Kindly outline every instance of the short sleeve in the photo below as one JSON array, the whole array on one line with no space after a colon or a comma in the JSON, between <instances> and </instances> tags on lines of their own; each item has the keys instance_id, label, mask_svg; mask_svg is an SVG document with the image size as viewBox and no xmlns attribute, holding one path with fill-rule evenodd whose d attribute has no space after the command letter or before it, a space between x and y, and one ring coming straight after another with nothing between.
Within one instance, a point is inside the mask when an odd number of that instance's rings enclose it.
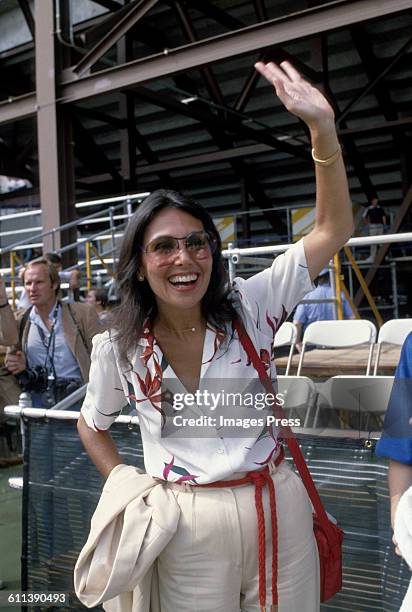
<instances>
[{"instance_id":1,"label":"short sleeve","mask_svg":"<svg viewBox=\"0 0 412 612\"><path fill-rule=\"evenodd\" d=\"M113 345L108 332L93 336L93 346L91 356L90 376L86 396L81 409L81 413L89 427L96 431L107 430L127 403Z\"/></svg>"},{"instance_id":2,"label":"short sleeve","mask_svg":"<svg viewBox=\"0 0 412 612\"><path fill-rule=\"evenodd\" d=\"M304 325L305 324L307 319L305 309L305 304L298 304L293 317L294 321L298 321L300 323Z\"/></svg>"},{"instance_id":3,"label":"short sleeve","mask_svg":"<svg viewBox=\"0 0 412 612\"><path fill-rule=\"evenodd\" d=\"M403 464L412 465L412 440L407 438L392 439L387 437L382 437L378 442L376 448L376 453L378 456L385 457Z\"/></svg>"},{"instance_id":4,"label":"short sleeve","mask_svg":"<svg viewBox=\"0 0 412 612\"><path fill-rule=\"evenodd\" d=\"M234 292L239 300L242 311L264 335L273 338L277 330L286 319L296 305L309 291L313 290L314 286L310 278L302 239L275 259L272 266L248 279L235 278L233 286Z\"/></svg>"},{"instance_id":5,"label":"short sleeve","mask_svg":"<svg viewBox=\"0 0 412 612\"><path fill-rule=\"evenodd\" d=\"M395 374L395 378L388 407L385 418L382 436L376 447L376 454L405 464L412 465L412 349L412 334L409 334L403 346L398 366Z\"/></svg>"}]
</instances>

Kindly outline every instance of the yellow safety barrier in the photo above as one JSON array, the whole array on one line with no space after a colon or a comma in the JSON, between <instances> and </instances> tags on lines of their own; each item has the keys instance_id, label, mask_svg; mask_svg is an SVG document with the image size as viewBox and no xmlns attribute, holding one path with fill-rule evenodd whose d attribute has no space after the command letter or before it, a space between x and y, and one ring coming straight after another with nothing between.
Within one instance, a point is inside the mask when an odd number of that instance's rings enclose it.
<instances>
[{"instance_id":1,"label":"yellow safety barrier","mask_svg":"<svg viewBox=\"0 0 412 612\"><path fill-rule=\"evenodd\" d=\"M98 259L99 259L103 266L111 277L112 277L113 279L114 275L112 268L106 264L106 263L100 254L97 250L95 246L91 244L90 247L93 252Z\"/></svg>"},{"instance_id":2,"label":"yellow safety barrier","mask_svg":"<svg viewBox=\"0 0 412 612\"><path fill-rule=\"evenodd\" d=\"M87 241L85 245L86 247L86 286L88 290L91 288L92 284L91 262L92 258L92 252L101 263L106 270L109 275L113 278L114 276L113 270L107 264L102 257L94 245Z\"/></svg>"},{"instance_id":3,"label":"yellow safety barrier","mask_svg":"<svg viewBox=\"0 0 412 612\"><path fill-rule=\"evenodd\" d=\"M334 263L335 285L337 305L337 310L338 320L343 320L342 293L342 282L340 270L340 266L339 253L336 253L333 259Z\"/></svg>"}]
</instances>

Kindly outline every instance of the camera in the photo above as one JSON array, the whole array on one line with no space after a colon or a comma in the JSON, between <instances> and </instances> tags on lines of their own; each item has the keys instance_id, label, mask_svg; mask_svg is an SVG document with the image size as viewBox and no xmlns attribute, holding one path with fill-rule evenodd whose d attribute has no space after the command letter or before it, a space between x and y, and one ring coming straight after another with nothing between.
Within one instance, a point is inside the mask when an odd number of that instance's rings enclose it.
<instances>
[{"instance_id":1,"label":"camera","mask_svg":"<svg viewBox=\"0 0 412 612\"><path fill-rule=\"evenodd\" d=\"M51 379L49 375L49 385L47 389L42 392L42 405L46 408L51 408L72 393L81 386L81 382L79 380L59 379Z\"/></svg>"},{"instance_id":2,"label":"camera","mask_svg":"<svg viewBox=\"0 0 412 612\"><path fill-rule=\"evenodd\" d=\"M47 390L49 385L48 374L47 369L41 366L35 366L35 367L27 369L20 373L19 378L20 385L22 386L25 391L32 391L41 393Z\"/></svg>"}]
</instances>

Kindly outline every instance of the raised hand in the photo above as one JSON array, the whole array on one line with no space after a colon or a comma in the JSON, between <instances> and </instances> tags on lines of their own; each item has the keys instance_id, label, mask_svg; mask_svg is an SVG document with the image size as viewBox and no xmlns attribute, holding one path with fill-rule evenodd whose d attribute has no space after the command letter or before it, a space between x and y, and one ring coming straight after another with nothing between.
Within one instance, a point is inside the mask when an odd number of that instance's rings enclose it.
<instances>
[{"instance_id":1,"label":"raised hand","mask_svg":"<svg viewBox=\"0 0 412 612\"><path fill-rule=\"evenodd\" d=\"M273 62L259 62L255 64L256 70L270 82L274 87L277 95L288 111L295 115L305 122L310 129L318 129L326 125L334 125L334 113L332 108L327 100L321 92L304 79L296 69L288 62L285 61L278 65Z\"/></svg>"}]
</instances>

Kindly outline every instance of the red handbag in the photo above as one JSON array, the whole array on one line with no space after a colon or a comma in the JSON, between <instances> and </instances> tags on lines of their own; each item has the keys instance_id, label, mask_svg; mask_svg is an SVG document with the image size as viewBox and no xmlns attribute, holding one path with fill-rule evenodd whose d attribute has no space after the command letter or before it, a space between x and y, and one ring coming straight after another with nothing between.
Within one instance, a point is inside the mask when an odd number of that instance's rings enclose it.
<instances>
[{"instance_id":1,"label":"red handbag","mask_svg":"<svg viewBox=\"0 0 412 612\"><path fill-rule=\"evenodd\" d=\"M323 505L292 429L288 426L281 426L282 436L286 442L300 476L304 484L314 509L314 533L318 548L320 568L320 598L323 603L335 595L342 587L342 545L344 534L342 530L329 519ZM276 393L263 363L260 359L250 338L240 321L236 319L234 326L239 336L239 340L257 372L260 380L268 393L273 394L276 398ZM285 419L287 418L281 406L276 402L274 409L276 418Z\"/></svg>"}]
</instances>

